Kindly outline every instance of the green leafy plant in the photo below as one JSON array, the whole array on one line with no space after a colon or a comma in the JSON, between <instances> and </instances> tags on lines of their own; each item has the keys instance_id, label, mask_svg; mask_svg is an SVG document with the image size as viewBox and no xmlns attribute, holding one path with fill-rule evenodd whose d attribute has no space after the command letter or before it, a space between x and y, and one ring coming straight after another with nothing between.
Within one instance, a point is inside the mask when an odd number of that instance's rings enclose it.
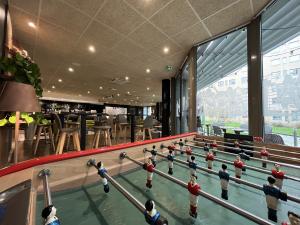
<instances>
[{"instance_id":1,"label":"green leafy plant","mask_svg":"<svg viewBox=\"0 0 300 225\"><path fill-rule=\"evenodd\" d=\"M4 126L9 123L11 124L15 124L16 122L16 117L15 113L10 113L12 114L7 114L4 118L0 119L0 127L3 126ZM33 121L34 123L34 118L28 115L30 114L27 113L21 113L20 119L24 121L28 124L32 123Z\"/></svg>"},{"instance_id":2,"label":"green leafy plant","mask_svg":"<svg viewBox=\"0 0 300 225\"><path fill-rule=\"evenodd\" d=\"M43 90L41 86L41 75L40 70L37 64L32 61L29 57L22 56L19 52L14 51L10 51L10 56L12 57L4 57L0 59L0 70L7 74L10 74L9 78L5 79L6 78L2 78L2 80L10 80L18 82L32 85L35 89L36 93L37 96L42 97Z\"/></svg>"}]
</instances>

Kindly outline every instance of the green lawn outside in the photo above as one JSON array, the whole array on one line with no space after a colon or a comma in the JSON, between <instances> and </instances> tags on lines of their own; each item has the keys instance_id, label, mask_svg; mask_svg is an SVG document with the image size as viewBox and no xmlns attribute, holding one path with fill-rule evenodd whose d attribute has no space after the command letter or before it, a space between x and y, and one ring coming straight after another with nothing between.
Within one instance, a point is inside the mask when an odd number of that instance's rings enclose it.
<instances>
[{"instance_id":1,"label":"green lawn outside","mask_svg":"<svg viewBox=\"0 0 300 225\"><path fill-rule=\"evenodd\" d=\"M293 136L294 134L294 128L287 127L273 126L272 129L272 133L277 134L288 135ZM225 126L236 128L238 128L240 127L240 123L236 122L225 122L224 125ZM297 130L297 136L300 136L300 128L299 128L295 130ZM234 131L230 129L228 129L227 133L234 133ZM213 122L211 121L206 121L207 124L213 124Z\"/></svg>"}]
</instances>

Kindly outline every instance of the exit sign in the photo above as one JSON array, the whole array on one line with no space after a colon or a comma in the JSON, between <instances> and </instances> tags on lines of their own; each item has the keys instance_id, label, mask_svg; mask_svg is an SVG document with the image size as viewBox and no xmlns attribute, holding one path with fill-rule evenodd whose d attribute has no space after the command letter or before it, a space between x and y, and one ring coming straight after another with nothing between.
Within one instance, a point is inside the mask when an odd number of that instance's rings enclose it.
<instances>
[{"instance_id":1,"label":"exit sign","mask_svg":"<svg viewBox=\"0 0 300 225\"><path fill-rule=\"evenodd\" d=\"M166 71L171 71L173 67L169 65L166 66Z\"/></svg>"}]
</instances>

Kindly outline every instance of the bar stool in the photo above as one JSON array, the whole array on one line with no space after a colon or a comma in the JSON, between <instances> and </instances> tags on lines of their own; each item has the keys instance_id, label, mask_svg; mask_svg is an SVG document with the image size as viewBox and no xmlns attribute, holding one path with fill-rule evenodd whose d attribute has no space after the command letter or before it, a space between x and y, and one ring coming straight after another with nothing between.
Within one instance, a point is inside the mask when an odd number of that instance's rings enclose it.
<instances>
[{"instance_id":1,"label":"bar stool","mask_svg":"<svg viewBox=\"0 0 300 225\"><path fill-rule=\"evenodd\" d=\"M120 137L124 138L125 143L126 142L127 134L127 128L129 125L128 121L127 123L127 119L126 115L117 115L117 124L119 129L119 133L117 139L118 141Z\"/></svg>"},{"instance_id":2,"label":"bar stool","mask_svg":"<svg viewBox=\"0 0 300 225\"><path fill-rule=\"evenodd\" d=\"M99 144L99 139L100 141L101 134L103 134L104 145L106 146L110 146L112 145L111 141L110 132L111 126L94 126L94 131L95 131L93 143L93 148L98 148Z\"/></svg>"},{"instance_id":3,"label":"bar stool","mask_svg":"<svg viewBox=\"0 0 300 225\"><path fill-rule=\"evenodd\" d=\"M36 136L36 140L34 146L34 155L36 155L37 150L40 140L42 132L45 138L46 143L47 145L47 133L49 136L50 142L53 152L55 152L55 147L53 133L52 128L52 124L39 124L37 125Z\"/></svg>"},{"instance_id":4,"label":"bar stool","mask_svg":"<svg viewBox=\"0 0 300 225\"><path fill-rule=\"evenodd\" d=\"M55 122L58 129L57 133L58 138L59 136L56 150L56 154L62 154L64 146L66 139L67 135L68 137L72 136L73 138L73 142L74 148L78 151L82 150L80 148L79 133L79 129L75 128L62 128L61 122L60 119L57 114L54 114Z\"/></svg>"},{"instance_id":5,"label":"bar stool","mask_svg":"<svg viewBox=\"0 0 300 225\"><path fill-rule=\"evenodd\" d=\"M146 131L148 131L149 137L149 139L152 139L152 135L151 133L153 130L153 120L152 116L147 116L144 121L143 132L143 140L145 140L145 135Z\"/></svg>"}]
</instances>

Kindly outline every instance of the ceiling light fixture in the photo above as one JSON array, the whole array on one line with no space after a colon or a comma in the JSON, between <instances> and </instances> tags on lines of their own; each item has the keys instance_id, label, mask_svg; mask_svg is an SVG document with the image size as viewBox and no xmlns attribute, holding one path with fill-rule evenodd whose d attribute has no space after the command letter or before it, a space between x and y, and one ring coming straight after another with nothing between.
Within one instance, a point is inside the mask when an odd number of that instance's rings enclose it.
<instances>
[{"instance_id":1,"label":"ceiling light fixture","mask_svg":"<svg viewBox=\"0 0 300 225\"><path fill-rule=\"evenodd\" d=\"M59 81L61 84L62 80L63 79L58 79L58 83Z\"/></svg>"},{"instance_id":2,"label":"ceiling light fixture","mask_svg":"<svg viewBox=\"0 0 300 225\"><path fill-rule=\"evenodd\" d=\"M74 72L74 69L71 67L69 67L68 70L70 72Z\"/></svg>"},{"instance_id":3,"label":"ceiling light fixture","mask_svg":"<svg viewBox=\"0 0 300 225\"><path fill-rule=\"evenodd\" d=\"M101 86L98 88L101 90L104 88Z\"/></svg>"},{"instance_id":4,"label":"ceiling light fixture","mask_svg":"<svg viewBox=\"0 0 300 225\"><path fill-rule=\"evenodd\" d=\"M91 44L88 48L89 51L93 53L95 52L95 47L92 45Z\"/></svg>"},{"instance_id":5,"label":"ceiling light fixture","mask_svg":"<svg viewBox=\"0 0 300 225\"><path fill-rule=\"evenodd\" d=\"M130 95L130 92L128 90L127 94Z\"/></svg>"},{"instance_id":6,"label":"ceiling light fixture","mask_svg":"<svg viewBox=\"0 0 300 225\"><path fill-rule=\"evenodd\" d=\"M151 96L155 97L155 94L154 94Z\"/></svg>"},{"instance_id":7,"label":"ceiling light fixture","mask_svg":"<svg viewBox=\"0 0 300 225\"><path fill-rule=\"evenodd\" d=\"M151 90L149 89L151 88L147 87L147 91Z\"/></svg>"},{"instance_id":8,"label":"ceiling light fixture","mask_svg":"<svg viewBox=\"0 0 300 225\"><path fill-rule=\"evenodd\" d=\"M49 90L46 92L50 93L52 91Z\"/></svg>"},{"instance_id":9,"label":"ceiling light fixture","mask_svg":"<svg viewBox=\"0 0 300 225\"><path fill-rule=\"evenodd\" d=\"M163 51L165 54L169 53L169 48L168 47L164 47L163 50Z\"/></svg>"},{"instance_id":10,"label":"ceiling light fixture","mask_svg":"<svg viewBox=\"0 0 300 225\"><path fill-rule=\"evenodd\" d=\"M146 73L150 73L151 71L148 67L146 70Z\"/></svg>"},{"instance_id":11,"label":"ceiling light fixture","mask_svg":"<svg viewBox=\"0 0 300 225\"><path fill-rule=\"evenodd\" d=\"M92 92L88 91L86 92L89 94Z\"/></svg>"},{"instance_id":12,"label":"ceiling light fixture","mask_svg":"<svg viewBox=\"0 0 300 225\"><path fill-rule=\"evenodd\" d=\"M52 87L52 89L55 89L56 88L53 84Z\"/></svg>"},{"instance_id":13,"label":"ceiling light fixture","mask_svg":"<svg viewBox=\"0 0 300 225\"><path fill-rule=\"evenodd\" d=\"M35 29L36 27L35 23L34 23L30 21L29 23L28 21L28 26Z\"/></svg>"},{"instance_id":14,"label":"ceiling light fixture","mask_svg":"<svg viewBox=\"0 0 300 225\"><path fill-rule=\"evenodd\" d=\"M118 92L117 96L119 97L120 95Z\"/></svg>"},{"instance_id":15,"label":"ceiling light fixture","mask_svg":"<svg viewBox=\"0 0 300 225\"><path fill-rule=\"evenodd\" d=\"M222 65L220 65L219 68L222 68Z\"/></svg>"},{"instance_id":16,"label":"ceiling light fixture","mask_svg":"<svg viewBox=\"0 0 300 225\"><path fill-rule=\"evenodd\" d=\"M129 77L127 76L125 76L125 80L128 81L129 79Z\"/></svg>"}]
</instances>

